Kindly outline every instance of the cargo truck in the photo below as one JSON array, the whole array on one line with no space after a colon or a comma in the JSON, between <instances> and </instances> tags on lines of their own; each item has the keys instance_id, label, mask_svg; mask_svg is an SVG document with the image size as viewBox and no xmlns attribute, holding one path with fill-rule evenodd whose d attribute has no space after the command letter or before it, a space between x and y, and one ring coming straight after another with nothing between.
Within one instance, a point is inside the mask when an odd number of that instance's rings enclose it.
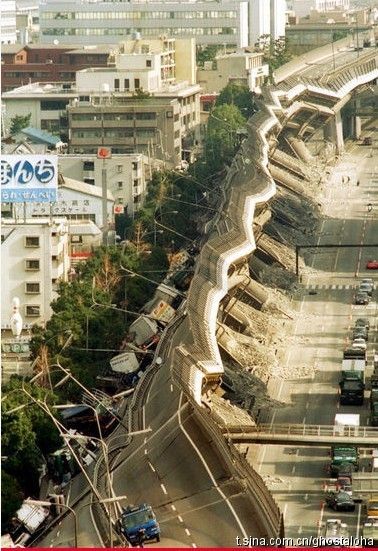
<instances>
[{"instance_id":1,"label":"cargo truck","mask_svg":"<svg viewBox=\"0 0 378 551\"><path fill-rule=\"evenodd\" d=\"M359 465L359 460L358 449L353 446L340 445L331 447L331 460L330 471L331 477L352 476L352 472L358 471ZM360 414L336 414L335 419L335 434L343 436L346 434L353 434L354 428L355 426L357 431L360 424Z\"/></svg>"},{"instance_id":2,"label":"cargo truck","mask_svg":"<svg viewBox=\"0 0 378 551\"><path fill-rule=\"evenodd\" d=\"M160 541L160 528L155 515L151 506L145 503L135 507L129 506L124 509L118 521L118 526L121 532L126 538L131 545L142 545L144 541L148 541L154 539L158 542Z\"/></svg>"}]
</instances>

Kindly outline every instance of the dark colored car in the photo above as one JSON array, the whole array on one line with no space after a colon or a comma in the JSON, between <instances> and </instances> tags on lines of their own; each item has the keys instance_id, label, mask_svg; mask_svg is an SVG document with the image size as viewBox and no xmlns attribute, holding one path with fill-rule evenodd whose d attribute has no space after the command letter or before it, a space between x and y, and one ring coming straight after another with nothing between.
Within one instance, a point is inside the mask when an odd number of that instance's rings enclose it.
<instances>
[{"instance_id":1,"label":"dark colored car","mask_svg":"<svg viewBox=\"0 0 378 551\"><path fill-rule=\"evenodd\" d=\"M358 318L355 322L355 327L363 327L367 329L368 331L370 328L370 322L368 318Z\"/></svg>"},{"instance_id":2,"label":"dark colored car","mask_svg":"<svg viewBox=\"0 0 378 551\"><path fill-rule=\"evenodd\" d=\"M330 492L330 494L326 496L326 503L328 506L336 511L355 511L355 504L352 498L348 493L343 491L338 492Z\"/></svg>"},{"instance_id":3,"label":"dark colored car","mask_svg":"<svg viewBox=\"0 0 378 551\"><path fill-rule=\"evenodd\" d=\"M368 331L366 328L362 327L358 327L353 329L352 338L353 340L358 339L363 339L366 341L368 341Z\"/></svg>"},{"instance_id":4,"label":"dark colored car","mask_svg":"<svg viewBox=\"0 0 378 551\"><path fill-rule=\"evenodd\" d=\"M356 293L355 300L355 304L358 305L366 305L369 303L370 299L369 295L365 292L359 291Z\"/></svg>"},{"instance_id":5,"label":"dark colored car","mask_svg":"<svg viewBox=\"0 0 378 551\"><path fill-rule=\"evenodd\" d=\"M375 286L371 283L366 281L360 283L358 288L358 292L365 292L371 297L373 293L374 287Z\"/></svg>"}]
</instances>

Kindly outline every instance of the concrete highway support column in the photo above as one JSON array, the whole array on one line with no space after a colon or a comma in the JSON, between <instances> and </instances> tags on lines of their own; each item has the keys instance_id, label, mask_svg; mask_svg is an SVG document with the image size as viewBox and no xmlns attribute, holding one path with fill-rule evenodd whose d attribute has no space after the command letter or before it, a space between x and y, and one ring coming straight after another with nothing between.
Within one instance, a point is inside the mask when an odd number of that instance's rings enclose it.
<instances>
[{"instance_id":1,"label":"concrete highway support column","mask_svg":"<svg viewBox=\"0 0 378 551\"><path fill-rule=\"evenodd\" d=\"M337 154L341 154L344 150L343 129L343 125L342 121L341 112L335 113L335 117L324 126L324 137L335 145L336 151Z\"/></svg>"},{"instance_id":2,"label":"concrete highway support column","mask_svg":"<svg viewBox=\"0 0 378 551\"><path fill-rule=\"evenodd\" d=\"M361 119L359 116L355 115L352 118L351 122L352 126L352 137L356 140L358 140L360 138L361 134Z\"/></svg>"}]
</instances>

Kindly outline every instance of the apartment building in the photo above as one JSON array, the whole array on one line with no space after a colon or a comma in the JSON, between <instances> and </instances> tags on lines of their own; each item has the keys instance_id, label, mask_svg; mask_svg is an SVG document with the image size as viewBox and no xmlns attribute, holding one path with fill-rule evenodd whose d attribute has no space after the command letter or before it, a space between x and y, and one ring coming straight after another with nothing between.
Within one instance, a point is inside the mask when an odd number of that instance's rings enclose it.
<instances>
[{"instance_id":1,"label":"apartment building","mask_svg":"<svg viewBox=\"0 0 378 551\"><path fill-rule=\"evenodd\" d=\"M1 49L1 87L3 92L31 83L38 82L52 83L57 82L74 83L77 70L93 66L107 66L109 54L113 51L111 45L91 46L81 47L64 45L18 44L4 44Z\"/></svg>"},{"instance_id":2,"label":"apartment building","mask_svg":"<svg viewBox=\"0 0 378 551\"><path fill-rule=\"evenodd\" d=\"M4 125L8 129L11 119L17 114L32 114L30 125L60 135L63 142L69 142L69 153L92 154L97 153L97 148L104 145L112 148L112 152L118 154L140 153L160 159L176 166L184 158L189 160L199 136L199 105L200 87L195 82L195 48L193 39L173 40L164 38L150 43L137 38L131 43L122 44L111 57L114 66L104 68L93 68L77 72L75 85L54 83L49 84L35 83L12 90L3 94L3 103L5 108Z\"/></svg>"},{"instance_id":3,"label":"apartment building","mask_svg":"<svg viewBox=\"0 0 378 551\"><path fill-rule=\"evenodd\" d=\"M114 199L115 209L122 205L121 213L125 213L132 218L142 205L146 193L147 183L151 173L151 169L148 157L141 154L113 154L111 158L107 159L105 163L95 155L64 154L59 156L59 168L66 182L70 179L80 180L93 189L93 186L97 186L96 190L101 190L102 176L103 170L105 170L106 176L107 187Z\"/></svg>"},{"instance_id":4,"label":"apartment building","mask_svg":"<svg viewBox=\"0 0 378 551\"><path fill-rule=\"evenodd\" d=\"M177 38L195 38L198 45L221 44L229 44L239 47L248 46L248 0L177 1L144 2L132 1L126 2L119 0L114 1L94 2L90 0L65 0L58 3L54 0L44 0L40 5L40 42L49 44L58 39L61 43L65 42L81 44L97 42L98 44L113 43L129 38L134 32L139 32L145 39L166 35Z\"/></svg>"},{"instance_id":5,"label":"apartment building","mask_svg":"<svg viewBox=\"0 0 378 551\"><path fill-rule=\"evenodd\" d=\"M16 4L15 0L2 0L0 3L0 19L1 23L0 44L11 44L15 43L17 39L16 28Z\"/></svg>"},{"instance_id":6,"label":"apartment building","mask_svg":"<svg viewBox=\"0 0 378 551\"><path fill-rule=\"evenodd\" d=\"M66 220L57 218L37 218L24 221L12 219L3 219L1 229L1 245L2 261L1 265L2 293L1 329L9 329L12 301L14 297L20 298L20 311L25 327L35 323L44 325L52 316L51 302L56 296L57 285L59 281L67 281L70 267L68 240L68 225Z\"/></svg>"},{"instance_id":7,"label":"apartment building","mask_svg":"<svg viewBox=\"0 0 378 551\"><path fill-rule=\"evenodd\" d=\"M203 91L210 93L218 93L230 82L240 83L248 85L250 90L257 93L261 92L261 87L269 73L269 69L268 65L263 63L263 54L249 51L248 49L242 49L233 53L217 56L215 62L205 62L204 68L197 71L197 80Z\"/></svg>"},{"instance_id":8,"label":"apartment building","mask_svg":"<svg viewBox=\"0 0 378 551\"><path fill-rule=\"evenodd\" d=\"M336 10L340 10L344 11L349 10L350 6L350 0L290 0L291 8L295 13L296 16L300 18L309 15L312 10L323 12L331 11Z\"/></svg>"}]
</instances>

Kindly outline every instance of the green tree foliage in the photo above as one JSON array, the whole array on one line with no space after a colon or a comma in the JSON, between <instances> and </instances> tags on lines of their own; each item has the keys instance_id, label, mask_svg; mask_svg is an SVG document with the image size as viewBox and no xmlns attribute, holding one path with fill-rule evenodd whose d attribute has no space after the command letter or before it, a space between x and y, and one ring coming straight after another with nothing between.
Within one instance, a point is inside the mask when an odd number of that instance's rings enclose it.
<instances>
[{"instance_id":1,"label":"green tree foliage","mask_svg":"<svg viewBox=\"0 0 378 551\"><path fill-rule=\"evenodd\" d=\"M7 531L8 525L15 512L20 508L24 497L19 484L14 478L2 469L1 472L1 511L2 533L6 533Z\"/></svg>"},{"instance_id":2,"label":"green tree foliage","mask_svg":"<svg viewBox=\"0 0 378 551\"><path fill-rule=\"evenodd\" d=\"M61 447L62 441L57 430L50 417L22 391L22 387L37 400L51 405L57 402L57 396L52 392L40 387L26 383L20 377L13 377L2 389L3 396L2 409L2 454L7 458L3 465L5 473L14 478L25 496L38 496L39 484L39 470L45 457L51 452ZM17 485L10 488L18 493Z\"/></svg>"},{"instance_id":3,"label":"green tree foliage","mask_svg":"<svg viewBox=\"0 0 378 551\"><path fill-rule=\"evenodd\" d=\"M28 113L30 114L24 116L22 115L16 115L11 119L10 126L10 135L14 135L18 133L23 129L28 127L30 125L31 117L31 113Z\"/></svg>"},{"instance_id":4,"label":"green tree foliage","mask_svg":"<svg viewBox=\"0 0 378 551\"><path fill-rule=\"evenodd\" d=\"M238 107L242 115L247 119L256 111L255 107L252 94L248 86L243 84L230 83L224 88L223 88L218 97L215 106L217 107L226 104L230 105L234 105Z\"/></svg>"},{"instance_id":5,"label":"green tree foliage","mask_svg":"<svg viewBox=\"0 0 378 551\"><path fill-rule=\"evenodd\" d=\"M244 127L245 120L237 106L233 105L224 104L214 108L209 117L206 138L206 162L211 166L214 171L221 168L225 163L229 163L235 153L238 143L238 138L237 131Z\"/></svg>"},{"instance_id":6,"label":"green tree foliage","mask_svg":"<svg viewBox=\"0 0 378 551\"><path fill-rule=\"evenodd\" d=\"M281 37L275 40L271 40L271 35L262 35L259 40L259 44L262 49L264 53L264 59L265 63L268 63L270 75L278 68L286 63L291 60L293 56L289 49L288 39L285 37Z\"/></svg>"},{"instance_id":7,"label":"green tree foliage","mask_svg":"<svg viewBox=\"0 0 378 551\"><path fill-rule=\"evenodd\" d=\"M222 47L223 46L215 45L204 46L199 46L197 49L196 62L199 67L203 67L206 60L207 61L214 61L217 55L217 54Z\"/></svg>"}]
</instances>

